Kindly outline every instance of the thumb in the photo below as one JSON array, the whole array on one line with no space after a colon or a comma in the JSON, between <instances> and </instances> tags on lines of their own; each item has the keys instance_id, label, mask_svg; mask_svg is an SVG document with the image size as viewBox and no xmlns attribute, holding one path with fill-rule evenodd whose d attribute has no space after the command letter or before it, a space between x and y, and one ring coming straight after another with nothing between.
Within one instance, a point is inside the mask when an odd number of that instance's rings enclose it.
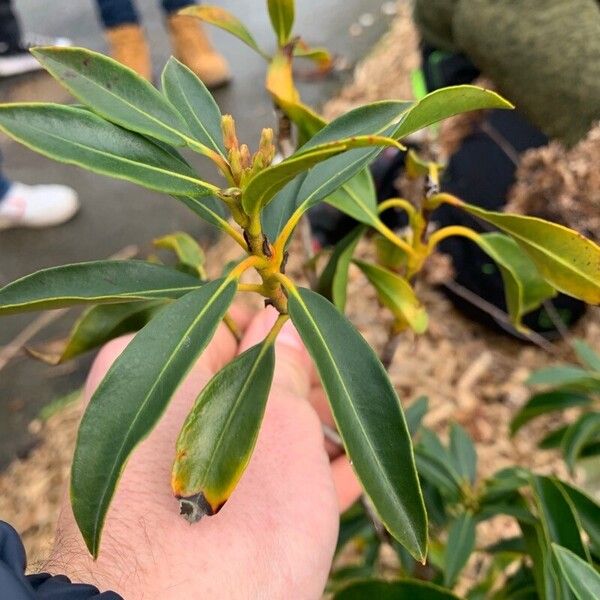
<instances>
[{"instance_id":1,"label":"thumb","mask_svg":"<svg viewBox=\"0 0 600 600\"><path fill-rule=\"evenodd\" d=\"M280 390L296 396L307 398L310 392L313 369L312 361L297 332L292 323L288 321L284 325L277 337L275 344L276 363L272 389ZM239 353L263 341L273 326L279 314L274 308L268 307L256 314L248 326L239 346Z\"/></svg>"}]
</instances>

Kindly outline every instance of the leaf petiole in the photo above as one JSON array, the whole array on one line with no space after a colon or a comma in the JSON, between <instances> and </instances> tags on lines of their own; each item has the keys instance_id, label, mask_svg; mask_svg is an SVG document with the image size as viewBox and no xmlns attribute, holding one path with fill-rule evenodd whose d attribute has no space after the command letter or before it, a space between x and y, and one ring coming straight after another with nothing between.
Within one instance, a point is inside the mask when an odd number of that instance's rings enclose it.
<instances>
[{"instance_id":1,"label":"leaf petiole","mask_svg":"<svg viewBox=\"0 0 600 600\"><path fill-rule=\"evenodd\" d=\"M456 226L451 226L445 227L434 232L430 237L428 244L428 253L433 252L437 245L443 240L452 236L460 236L468 238L477 243L480 237L478 233L467 227L455 225Z\"/></svg>"}]
</instances>

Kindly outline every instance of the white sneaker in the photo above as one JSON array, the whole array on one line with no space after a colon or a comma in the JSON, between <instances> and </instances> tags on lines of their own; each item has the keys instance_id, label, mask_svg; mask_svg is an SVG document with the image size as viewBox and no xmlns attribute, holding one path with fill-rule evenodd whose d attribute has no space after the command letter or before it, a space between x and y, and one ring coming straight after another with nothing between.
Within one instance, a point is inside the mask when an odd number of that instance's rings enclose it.
<instances>
[{"instance_id":1,"label":"white sneaker","mask_svg":"<svg viewBox=\"0 0 600 600\"><path fill-rule=\"evenodd\" d=\"M79 211L79 203L77 193L70 187L59 185L43 185L29 186L15 181L11 186L4 197L0 200L0 230L14 228L41 228L54 226L67 222Z\"/></svg>"},{"instance_id":2,"label":"white sneaker","mask_svg":"<svg viewBox=\"0 0 600 600\"><path fill-rule=\"evenodd\" d=\"M31 36L22 42L18 48L10 47L6 44L0 43L0 77L7 77L26 73L41 70L43 67L29 51L29 48L40 45L49 46L58 46L62 47L71 46L72 42L67 38L52 38L40 36Z\"/></svg>"}]
</instances>

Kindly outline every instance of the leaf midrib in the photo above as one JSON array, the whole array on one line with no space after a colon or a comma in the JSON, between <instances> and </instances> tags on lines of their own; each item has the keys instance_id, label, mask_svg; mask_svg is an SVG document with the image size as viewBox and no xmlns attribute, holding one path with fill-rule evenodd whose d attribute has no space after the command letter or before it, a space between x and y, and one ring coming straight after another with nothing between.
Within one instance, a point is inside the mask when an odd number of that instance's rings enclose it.
<instances>
[{"instance_id":1,"label":"leaf midrib","mask_svg":"<svg viewBox=\"0 0 600 600\"><path fill-rule=\"evenodd\" d=\"M184 101L189 110L192 117L198 124L212 144L214 150L220 154L224 159L225 157L222 151L217 143L213 137L208 131L193 109L184 90L184 86L180 84L179 87L179 90ZM180 78L178 74L176 74L177 79L179 84L180 82ZM198 143L202 144L199 140Z\"/></svg>"},{"instance_id":2,"label":"leaf midrib","mask_svg":"<svg viewBox=\"0 0 600 600\"><path fill-rule=\"evenodd\" d=\"M65 65L55 58L49 58L59 65L59 68L54 67L53 69L48 68L49 71L56 70L56 75L72 94L80 101L89 106L88 102L81 97L80 93L75 91L69 83L65 74L58 72L60 67L67 68L72 68L85 80L108 95L113 97L123 104L137 113L147 118L170 132L175 134L185 140L189 139L186 135L161 121L161 120L135 106L123 97L100 85L99 83L87 76L81 71ZM158 91L156 100L164 100ZM101 115L105 118L112 121L112 117ZM124 126L121 119L115 122ZM166 104L167 108L171 108L169 104ZM178 115L174 112L175 119ZM144 90L148 93L147 89Z\"/></svg>"},{"instance_id":3,"label":"leaf midrib","mask_svg":"<svg viewBox=\"0 0 600 600\"><path fill-rule=\"evenodd\" d=\"M303 159L315 159L324 156L323 162L326 160L340 154L344 151L345 145L339 148L324 150L306 155L297 156L282 162L257 174L248 184L245 191L247 197L249 191L253 192L253 188L260 186L260 193L254 200L251 195L252 205L250 210L254 210L256 207L261 208L274 198L275 194L283 188L288 183L305 170L307 171L320 162L318 162L307 169L298 170L291 175L286 171L286 167L293 166L297 163L303 163ZM279 171L283 174L277 179L274 179L273 174L277 175ZM262 185L262 180L266 180L266 185ZM275 193L271 194L272 189L275 189ZM265 198L269 199L265 202Z\"/></svg>"},{"instance_id":4,"label":"leaf midrib","mask_svg":"<svg viewBox=\"0 0 600 600\"><path fill-rule=\"evenodd\" d=\"M461 519L456 546L460 549L466 539L466 535L470 529L470 519L469 515L465 515L465 518ZM451 564L453 568L451 572L452 577L448 577L446 584L449 585L452 583L460 571L460 568L457 572L457 566L456 561L453 560ZM458 556L454 553L451 553L451 556Z\"/></svg>"},{"instance_id":5,"label":"leaf midrib","mask_svg":"<svg viewBox=\"0 0 600 600\"><path fill-rule=\"evenodd\" d=\"M580 270L578 265L564 261L560 255L551 253L544 247L539 245L531 238L524 237L521 233L517 233L505 226L499 225L492 221L493 224L502 229L525 244L531 246L552 260L559 263L568 270L573 271L587 281L593 284L597 288L599 287L597 282L592 278L588 277L586 273ZM487 211L479 210L473 210L474 213L484 219ZM501 217L507 216L500 213L491 212L491 214L494 218L499 217L501 223L504 219ZM584 238L582 239L589 242L590 241ZM568 231L562 232L567 234Z\"/></svg>"},{"instance_id":6,"label":"leaf midrib","mask_svg":"<svg viewBox=\"0 0 600 600\"><path fill-rule=\"evenodd\" d=\"M151 299L161 299L161 296L154 296L153 294L176 292L180 291L184 294L195 290L202 286L199 282L199 286L191 286L167 288L161 288L149 290L145 290L143 294L139 292L129 292L116 294L114 295L110 294L98 296L78 296L72 295L58 296L18 303L10 304L0 304L0 314L6 309L10 309L25 306L29 306L51 302L69 300L85 302L86 301L100 302L112 298L125 298L128 300L133 300L138 299L142 300Z\"/></svg>"},{"instance_id":7,"label":"leaf midrib","mask_svg":"<svg viewBox=\"0 0 600 600\"><path fill-rule=\"evenodd\" d=\"M384 485L389 491L387 499L392 499L393 503L402 514L406 517L406 511L402 505L398 500L394 489L389 482L385 469L380 461L368 435L366 435L366 431L351 400L351 396L340 373L336 363L318 327L306 305L298 293L295 297L304 311L318 337L321 341L328 357L333 367L333 371L339 381L348 401L349 405L372 455L374 458L374 462L378 470L383 476ZM339 426L335 417L335 411L332 411L337 426Z\"/></svg>"},{"instance_id":8,"label":"leaf midrib","mask_svg":"<svg viewBox=\"0 0 600 600\"><path fill-rule=\"evenodd\" d=\"M231 410L230 410L224 425L219 435L216 440L213 451L210 457L209 462L206 468L205 486L209 478L210 472L217 454L225 437L225 433L236 414L237 410L241 403L253 377L262 359L266 352L272 345L264 341L262 347L243 385Z\"/></svg>"},{"instance_id":9,"label":"leaf midrib","mask_svg":"<svg viewBox=\"0 0 600 600\"><path fill-rule=\"evenodd\" d=\"M92 148L81 143L70 140L54 133L50 133L32 124L27 124L24 126L33 130L46 136L62 142L112 160L118 161L169 176L193 183L198 186L215 192L218 188L208 183L180 173L153 166L146 163L139 162L105 151ZM55 159L51 152L40 148L24 140L18 135L11 133L12 137L24 145L50 158ZM79 166L87 170L91 170L103 174L108 174L98 169L88 167L74 158L60 159L62 161ZM5 126L0 125L0 129L6 129Z\"/></svg>"},{"instance_id":10,"label":"leaf midrib","mask_svg":"<svg viewBox=\"0 0 600 600\"><path fill-rule=\"evenodd\" d=\"M142 409L147 403L149 398L153 393L179 350L184 343L184 341L221 294L231 283L231 279L225 279L209 300L194 319L190 325L185 331L180 340L159 372L153 384L146 394L135 416L127 430L125 435L116 455L117 459L121 457L132 430L137 423ZM97 512L93 527L94 555L97 548L98 532L100 522L104 518ZM110 487L115 486L106 485L101 493L97 506L103 507ZM108 482L112 481L118 468L116 460L115 461L107 479ZM122 461L118 464L123 465Z\"/></svg>"}]
</instances>

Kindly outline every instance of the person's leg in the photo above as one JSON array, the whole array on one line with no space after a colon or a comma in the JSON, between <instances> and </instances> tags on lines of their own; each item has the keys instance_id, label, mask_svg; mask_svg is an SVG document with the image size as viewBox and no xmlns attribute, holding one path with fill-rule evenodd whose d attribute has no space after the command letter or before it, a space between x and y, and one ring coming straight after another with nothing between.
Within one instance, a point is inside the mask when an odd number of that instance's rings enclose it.
<instances>
[{"instance_id":1,"label":"person's leg","mask_svg":"<svg viewBox=\"0 0 600 600\"><path fill-rule=\"evenodd\" d=\"M0 205L6 197L9 190L12 184L10 180L4 176L4 175L0 170Z\"/></svg>"},{"instance_id":2,"label":"person's leg","mask_svg":"<svg viewBox=\"0 0 600 600\"><path fill-rule=\"evenodd\" d=\"M41 70L42 66L29 51L30 47L36 45L44 45L67 46L71 44L70 40L66 38L50 38L38 35L23 37L18 19L13 9L11 0L0 0L0 77L6 77Z\"/></svg>"},{"instance_id":3,"label":"person's leg","mask_svg":"<svg viewBox=\"0 0 600 600\"><path fill-rule=\"evenodd\" d=\"M162 6L165 13L169 14L177 11L188 6L196 4L195 0L162 0Z\"/></svg>"},{"instance_id":4,"label":"person's leg","mask_svg":"<svg viewBox=\"0 0 600 600\"><path fill-rule=\"evenodd\" d=\"M96 0L99 17L105 29L105 33L112 57L133 70L146 79L150 80L152 75L150 52L140 22L138 13L132 0Z\"/></svg>"},{"instance_id":5,"label":"person's leg","mask_svg":"<svg viewBox=\"0 0 600 600\"><path fill-rule=\"evenodd\" d=\"M21 29L17 18L13 10L11 0L0 0L0 76L9 76L28 72L40 69L41 65L28 51L26 47L22 42Z\"/></svg>"},{"instance_id":6,"label":"person's leg","mask_svg":"<svg viewBox=\"0 0 600 600\"><path fill-rule=\"evenodd\" d=\"M216 88L229 82L230 78L229 67L225 58L214 49L206 33L198 21L186 16L177 15L178 10L197 3L192 0L161 0L163 9L167 17L172 46L176 57L193 71L210 88Z\"/></svg>"},{"instance_id":7,"label":"person's leg","mask_svg":"<svg viewBox=\"0 0 600 600\"><path fill-rule=\"evenodd\" d=\"M107 29L127 24L139 24L139 17L136 8L131 0L96 0L97 7L100 18L105 28Z\"/></svg>"},{"instance_id":8,"label":"person's leg","mask_svg":"<svg viewBox=\"0 0 600 600\"><path fill-rule=\"evenodd\" d=\"M19 48L21 44L21 32L19 23L13 10L11 0L0 0L0 50L13 50Z\"/></svg>"}]
</instances>

